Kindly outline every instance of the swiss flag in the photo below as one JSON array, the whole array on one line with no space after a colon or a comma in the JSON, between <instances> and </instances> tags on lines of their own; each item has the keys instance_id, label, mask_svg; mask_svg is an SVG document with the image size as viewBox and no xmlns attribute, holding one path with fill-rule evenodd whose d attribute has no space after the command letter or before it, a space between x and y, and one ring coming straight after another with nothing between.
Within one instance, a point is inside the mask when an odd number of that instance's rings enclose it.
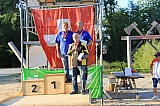
<instances>
[{"instance_id":1,"label":"swiss flag","mask_svg":"<svg viewBox=\"0 0 160 106\"><path fill-rule=\"evenodd\" d=\"M75 32L77 31L76 26L76 22L78 21L82 21L83 23L83 29L89 32L92 38L93 42L89 49L88 65L95 64L95 44L94 25L94 10L93 6L84 6L84 7L66 8L45 9L31 9L34 20L34 22L40 43L41 44L49 63L51 68L60 68L64 67L62 65L61 59L57 58L56 55L56 47L53 45L48 45L48 43L54 43L55 38L59 31L61 31L61 28L62 22L67 21L69 24L69 30Z\"/></svg>"}]
</instances>

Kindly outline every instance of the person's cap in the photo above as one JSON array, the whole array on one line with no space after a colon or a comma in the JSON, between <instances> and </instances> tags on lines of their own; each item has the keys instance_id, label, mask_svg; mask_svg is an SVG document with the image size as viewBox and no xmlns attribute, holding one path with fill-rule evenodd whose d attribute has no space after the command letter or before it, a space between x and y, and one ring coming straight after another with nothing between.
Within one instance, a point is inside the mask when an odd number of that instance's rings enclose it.
<instances>
[{"instance_id":1,"label":"person's cap","mask_svg":"<svg viewBox=\"0 0 160 106\"><path fill-rule=\"evenodd\" d=\"M160 56L160 52L156 52L154 56L157 56L155 57Z\"/></svg>"}]
</instances>

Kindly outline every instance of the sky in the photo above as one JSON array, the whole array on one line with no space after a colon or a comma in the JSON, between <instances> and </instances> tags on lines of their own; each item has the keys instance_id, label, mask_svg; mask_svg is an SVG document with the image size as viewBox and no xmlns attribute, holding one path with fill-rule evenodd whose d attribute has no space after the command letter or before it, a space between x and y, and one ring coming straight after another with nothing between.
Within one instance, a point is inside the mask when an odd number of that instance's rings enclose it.
<instances>
[{"instance_id":1,"label":"sky","mask_svg":"<svg viewBox=\"0 0 160 106\"><path fill-rule=\"evenodd\" d=\"M128 0L115 0L119 3L117 4L120 5L122 7L128 7L128 3L129 5ZM134 4L136 1L138 0L134 0Z\"/></svg>"}]
</instances>

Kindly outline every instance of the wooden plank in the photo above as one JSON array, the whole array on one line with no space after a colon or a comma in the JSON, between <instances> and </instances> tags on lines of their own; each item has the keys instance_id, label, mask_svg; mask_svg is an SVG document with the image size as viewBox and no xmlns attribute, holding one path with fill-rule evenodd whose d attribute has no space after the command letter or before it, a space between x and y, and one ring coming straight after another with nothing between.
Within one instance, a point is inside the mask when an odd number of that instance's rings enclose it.
<instances>
[{"instance_id":1,"label":"wooden plank","mask_svg":"<svg viewBox=\"0 0 160 106\"><path fill-rule=\"evenodd\" d=\"M138 93L138 90L118 90L119 93Z\"/></svg>"},{"instance_id":2,"label":"wooden plank","mask_svg":"<svg viewBox=\"0 0 160 106\"><path fill-rule=\"evenodd\" d=\"M109 100L112 100L112 97L108 94L106 89L103 90L103 91L106 96Z\"/></svg>"},{"instance_id":3,"label":"wooden plank","mask_svg":"<svg viewBox=\"0 0 160 106\"><path fill-rule=\"evenodd\" d=\"M82 4L91 4L95 2L92 1L82 1Z\"/></svg>"},{"instance_id":4,"label":"wooden plank","mask_svg":"<svg viewBox=\"0 0 160 106\"><path fill-rule=\"evenodd\" d=\"M110 83L112 84L109 84L107 88L109 89L107 90L114 91L115 85L115 83Z\"/></svg>"},{"instance_id":5,"label":"wooden plank","mask_svg":"<svg viewBox=\"0 0 160 106\"><path fill-rule=\"evenodd\" d=\"M89 2L96 2L96 0L81 0L82 2L86 2L84 1Z\"/></svg>"},{"instance_id":6,"label":"wooden plank","mask_svg":"<svg viewBox=\"0 0 160 106\"><path fill-rule=\"evenodd\" d=\"M43 3L47 2L45 3L51 3L52 2L53 4L54 0L39 0L41 2L45 2Z\"/></svg>"},{"instance_id":7,"label":"wooden plank","mask_svg":"<svg viewBox=\"0 0 160 106\"><path fill-rule=\"evenodd\" d=\"M130 36L131 40L136 40L149 39L160 39L160 35L146 35L144 36ZM121 36L121 40L127 40L127 36Z\"/></svg>"},{"instance_id":8,"label":"wooden plank","mask_svg":"<svg viewBox=\"0 0 160 106\"><path fill-rule=\"evenodd\" d=\"M42 95L26 96L21 96L14 98L13 99L8 101L2 104L7 105L13 104L11 105L16 106L20 106L25 104L27 106L43 105L50 106L48 105L62 106L66 105L67 106L91 106L91 105L88 100L89 96L90 95L85 95L77 94L73 95L65 94L59 94L55 95ZM92 106L94 106L93 104Z\"/></svg>"},{"instance_id":9,"label":"wooden plank","mask_svg":"<svg viewBox=\"0 0 160 106\"><path fill-rule=\"evenodd\" d=\"M65 83L65 94L69 94L72 90L72 83ZM80 93L81 88L81 84L79 82L78 84L78 93Z\"/></svg>"},{"instance_id":10,"label":"wooden plank","mask_svg":"<svg viewBox=\"0 0 160 106\"><path fill-rule=\"evenodd\" d=\"M23 94L23 92L20 92L16 93L13 95L3 99L3 100L0 101L0 105L1 104L10 100L14 98Z\"/></svg>"},{"instance_id":11,"label":"wooden plank","mask_svg":"<svg viewBox=\"0 0 160 106\"><path fill-rule=\"evenodd\" d=\"M118 78L133 78L138 79L139 78L143 78L145 77L137 73L132 73L132 75L130 76L124 76L124 73L122 72L111 72L111 74Z\"/></svg>"},{"instance_id":12,"label":"wooden plank","mask_svg":"<svg viewBox=\"0 0 160 106\"><path fill-rule=\"evenodd\" d=\"M81 4L80 1L76 1L74 2L56 2L56 5L63 5L76 4Z\"/></svg>"}]
</instances>

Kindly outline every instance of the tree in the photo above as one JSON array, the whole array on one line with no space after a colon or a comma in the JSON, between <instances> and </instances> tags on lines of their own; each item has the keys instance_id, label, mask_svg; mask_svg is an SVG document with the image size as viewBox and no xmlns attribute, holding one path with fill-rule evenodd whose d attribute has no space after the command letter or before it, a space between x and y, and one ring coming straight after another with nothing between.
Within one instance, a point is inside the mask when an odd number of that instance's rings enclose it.
<instances>
[{"instance_id":1,"label":"tree","mask_svg":"<svg viewBox=\"0 0 160 106\"><path fill-rule=\"evenodd\" d=\"M15 0L11 0L7 1L5 0L1 0L0 3L0 34L0 52L1 56L0 57L0 67L12 67L10 66L15 67L20 66L20 63L17 58L11 50L8 45L8 42L13 41L17 48L20 50L20 37L19 18L17 14L18 14L18 9L15 8L16 4Z\"/></svg>"},{"instance_id":2,"label":"tree","mask_svg":"<svg viewBox=\"0 0 160 106\"><path fill-rule=\"evenodd\" d=\"M103 24L104 29L103 32L103 43L107 48L107 55L105 57L106 60L110 62L117 61L123 61L126 56L125 57L126 53L126 48L124 48L124 46L126 47L126 42L121 41L121 37L122 35L126 35L123 29L126 23L127 17L128 19L128 14L126 10L127 9L116 7L117 4L112 2L108 2L110 6L108 9L108 10L105 16L104 15ZM109 40L107 36L106 38L106 34L108 37L108 34L110 39Z\"/></svg>"},{"instance_id":3,"label":"tree","mask_svg":"<svg viewBox=\"0 0 160 106\"><path fill-rule=\"evenodd\" d=\"M145 42L147 43L145 43L139 48L137 50L134 54L133 57L133 64L132 65L134 69L149 69L150 64L153 59L154 59L154 55L156 51L148 44L150 43ZM152 43L156 48L160 50L160 42L157 41L159 40L153 40Z\"/></svg>"},{"instance_id":4,"label":"tree","mask_svg":"<svg viewBox=\"0 0 160 106\"><path fill-rule=\"evenodd\" d=\"M157 1L152 1L150 0L150 5L143 3L143 0L138 2L138 4L133 4L133 2L134 1L130 0L130 4L129 4L128 8L120 8L118 7L112 8L115 4L111 2L110 4L112 3L111 7L107 9L107 14L106 12L103 21L104 30L103 31L103 35L107 35L106 34L110 36L110 38L106 43L105 40L105 36L103 37L104 41L103 43L107 46L107 56L106 60L110 62L119 61L126 61L126 41L121 41L121 36L125 36L128 35L124 32L124 28L130 25L131 23L135 22L139 25L137 27L143 32L141 33L145 35L151 26L151 24L154 20L158 21L160 16L158 15L160 14L158 6L160 5L160 3ZM132 36L137 36L140 34L135 30L133 28L131 35ZM140 41L135 41L133 42L132 43L132 49L136 48L135 47L139 42ZM154 29L151 34L158 34L158 33L156 29Z\"/></svg>"}]
</instances>

